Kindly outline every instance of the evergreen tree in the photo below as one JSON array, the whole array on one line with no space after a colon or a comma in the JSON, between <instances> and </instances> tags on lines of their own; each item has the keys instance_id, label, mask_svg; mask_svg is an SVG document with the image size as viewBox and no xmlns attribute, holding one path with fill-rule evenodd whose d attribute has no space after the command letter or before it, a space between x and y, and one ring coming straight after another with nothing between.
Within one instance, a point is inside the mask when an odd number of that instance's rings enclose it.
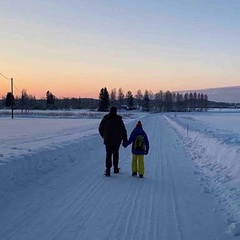
<instances>
[{"instance_id":1,"label":"evergreen tree","mask_svg":"<svg viewBox=\"0 0 240 240\"><path fill-rule=\"evenodd\" d=\"M47 107L49 105L53 105L55 102L55 96L49 91L47 91L46 94L46 101Z\"/></svg>"},{"instance_id":2,"label":"evergreen tree","mask_svg":"<svg viewBox=\"0 0 240 240\"><path fill-rule=\"evenodd\" d=\"M98 111L108 111L109 107L109 94L107 88L105 88L107 87L103 88L100 90L99 99L99 106Z\"/></svg>"},{"instance_id":3,"label":"evergreen tree","mask_svg":"<svg viewBox=\"0 0 240 240\"><path fill-rule=\"evenodd\" d=\"M6 96L6 103L5 101L6 107L14 106L15 104L15 100L13 95L12 92L8 92Z\"/></svg>"}]
</instances>

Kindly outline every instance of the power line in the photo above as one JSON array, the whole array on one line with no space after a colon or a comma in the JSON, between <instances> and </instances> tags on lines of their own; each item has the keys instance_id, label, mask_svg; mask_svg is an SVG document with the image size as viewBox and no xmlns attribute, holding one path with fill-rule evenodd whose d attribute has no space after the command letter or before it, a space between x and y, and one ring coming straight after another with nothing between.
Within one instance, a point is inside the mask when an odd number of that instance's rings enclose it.
<instances>
[{"instance_id":1,"label":"power line","mask_svg":"<svg viewBox=\"0 0 240 240\"><path fill-rule=\"evenodd\" d=\"M16 86L14 83L14 89L18 91L19 92L21 92Z\"/></svg>"},{"instance_id":2,"label":"power line","mask_svg":"<svg viewBox=\"0 0 240 240\"><path fill-rule=\"evenodd\" d=\"M9 80L11 79L7 77L1 73L0 74L1 76L8 80Z\"/></svg>"},{"instance_id":3,"label":"power line","mask_svg":"<svg viewBox=\"0 0 240 240\"><path fill-rule=\"evenodd\" d=\"M11 79L7 77L1 73L0 74L1 76L8 80L9 80ZM15 90L17 90L18 92L22 92L16 87L15 83L14 86Z\"/></svg>"},{"instance_id":4,"label":"power line","mask_svg":"<svg viewBox=\"0 0 240 240\"><path fill-rule=\"evenodd\" d=\"M11 79L7 77L1 73L0 74L3 78L4 78L8 80L9 80ZM22 92L15 86L17 85L13 84L15 90L17 90L18 92Z\"/></svg>"}]
</instances>

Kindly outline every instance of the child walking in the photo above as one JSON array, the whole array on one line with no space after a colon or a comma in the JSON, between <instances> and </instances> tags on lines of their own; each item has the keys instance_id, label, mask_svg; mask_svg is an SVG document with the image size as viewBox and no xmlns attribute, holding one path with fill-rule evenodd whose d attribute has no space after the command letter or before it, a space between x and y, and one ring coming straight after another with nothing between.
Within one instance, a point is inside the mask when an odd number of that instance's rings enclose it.
<instances>
[{"instance_id":1,"label":"child walking","mask_svg":"<svg viewBox=\"0 0 240 240\"><path fill-rule=\"evenodd\" d=\"M138 172L139 175L139 178L143 178L144 172L144 155L147 155L149 150L149 144L148 137L145 131L143 130L141 121L138 121L137 125L136 126L132 132L131 131L130 137L128 141L125 145L125 147L126 147L131 144L132 144L132 176L136 176Z\"/></svg>"}]
</instances>

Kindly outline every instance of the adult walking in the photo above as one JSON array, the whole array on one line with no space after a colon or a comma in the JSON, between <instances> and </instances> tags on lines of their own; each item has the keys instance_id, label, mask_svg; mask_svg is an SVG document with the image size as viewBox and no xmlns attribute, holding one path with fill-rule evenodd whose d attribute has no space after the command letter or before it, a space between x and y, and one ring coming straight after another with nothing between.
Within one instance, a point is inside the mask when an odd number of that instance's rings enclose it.
<instances>
[{"instance_id":1,"label":"adult walking","mask_svg":"<svg viewBox=\"0 0 240 240\"><path fill-rule=\"evenodd\" d=\"M121 143L126 143L127 141L127 132L123 121L121 116L117 114L117 108L115 107L111 107L109 113L103 117L103 118L100 123L99 128L99 133L103 139L106 149L106 161L105 163L106 167L105 176L110 176L111 174L112 160L113 160L114 173L119 173L119 150Z\"/></svg>"}]
</instances>

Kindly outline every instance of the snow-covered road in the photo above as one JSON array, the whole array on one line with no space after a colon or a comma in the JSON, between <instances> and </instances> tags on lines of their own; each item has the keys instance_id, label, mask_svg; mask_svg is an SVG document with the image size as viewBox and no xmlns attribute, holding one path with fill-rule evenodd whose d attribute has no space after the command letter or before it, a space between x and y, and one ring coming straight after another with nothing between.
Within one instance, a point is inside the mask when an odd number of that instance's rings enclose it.
<instances>
[{"instance_id":1,"label":"snow-covered road","mask_svg":"<svg viewBox=\"0 0 240 240\"><path fill-rule=\"evenodd\" d=\"M212 195L202 191L198 175L193 162L188 154L184 149L181 140L167 124L161 115L148 115L142 119L143 126L148 134L150 142L150 152L145 158L145 178L141 179L131 176L131 158L130 147L120 149L120 160L121 174L113 174L110 178L103 177L104 167L105 149L99 136L95 135L80 142L76 142L59 149L53 149L42 153L42 158L50 157L60 159L63 164L59 165L30 182L15 187L13 192L8 194L6 199L0 207L0 240L112 240L116 239L123 240L210 240L227 240L236 238L226 233L228 227L216 201ZM132 130L136 123L127 123L128 133Z\"/></svg>"}]
</instances>

